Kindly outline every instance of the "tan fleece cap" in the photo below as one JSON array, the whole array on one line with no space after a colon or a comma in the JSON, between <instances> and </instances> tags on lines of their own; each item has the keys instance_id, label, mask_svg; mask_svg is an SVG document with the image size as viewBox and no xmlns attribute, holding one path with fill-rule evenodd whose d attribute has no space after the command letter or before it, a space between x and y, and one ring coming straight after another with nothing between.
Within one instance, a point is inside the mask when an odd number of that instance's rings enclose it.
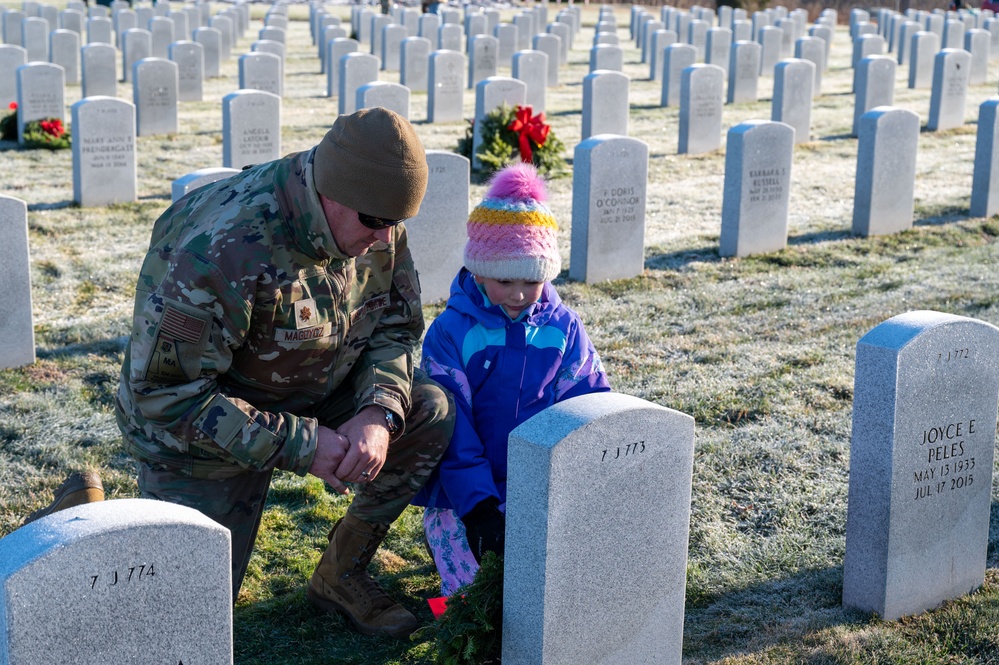
<instances>
[{"instance_id":1,"label":"tan fleece cap","mask_svg":"<svg viewBox=\"0 0 999 665\"><path fill-rule=\"evenodd\" d=\"M391 220L410 218L417 214L427 186L428 170L425 151L411 124L399 114L380 107L359 110L351 115L340 115L318 146L314 158L314 178L317 191L324 196L360 213Z\"/></svg>"}]
</instances>

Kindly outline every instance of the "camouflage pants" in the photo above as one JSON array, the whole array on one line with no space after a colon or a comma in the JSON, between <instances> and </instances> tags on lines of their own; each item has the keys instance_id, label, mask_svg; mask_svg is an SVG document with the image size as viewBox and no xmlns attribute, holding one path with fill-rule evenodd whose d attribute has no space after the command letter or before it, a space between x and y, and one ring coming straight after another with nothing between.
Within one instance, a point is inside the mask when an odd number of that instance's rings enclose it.
<instances>
[{"instance_id":1,"label":"camouflage pants","mask_svg":"<svg viewBox=\"0 0 999 665\"><path fill-rule=\"evenodd\" d=\"M392 524L425 483L447 448L454 427L454 405L450 394L420 371L416 369L412 389L412 406L405 419L405 433L391 443L385 465L374 481L354 486L355 496L348 509L354 516L371 523ZM249 471L227 479L191 479L170 468L140 461L138 482L142 497L166 501L195 508L231 531L233 603L235 601L248 565L266 501L272 471ZM350 419L355 413L354 395L347 391L345 395L335 395L318 405L307 415L317 417L320 424L334 429Z\"/></svg>"}]
</instances>

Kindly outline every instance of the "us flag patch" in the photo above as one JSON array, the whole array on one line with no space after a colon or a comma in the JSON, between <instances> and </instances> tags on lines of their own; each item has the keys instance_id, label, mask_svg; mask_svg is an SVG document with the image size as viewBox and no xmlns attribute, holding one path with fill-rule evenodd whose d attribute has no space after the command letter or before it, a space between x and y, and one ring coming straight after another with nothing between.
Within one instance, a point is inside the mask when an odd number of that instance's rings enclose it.
<instances>
[{"instance_id":1,"label":"us flag patch","mask_svg":"<svg viewBox=\"0 0 999 665\"><path fill-rule=\"evenodd\" d=\"M188 315L177 309L168 305L161 321L160 334L178 341L197 343L200 339L205 327L205 321L193 316Z\"/></svg>"}]
</instances>

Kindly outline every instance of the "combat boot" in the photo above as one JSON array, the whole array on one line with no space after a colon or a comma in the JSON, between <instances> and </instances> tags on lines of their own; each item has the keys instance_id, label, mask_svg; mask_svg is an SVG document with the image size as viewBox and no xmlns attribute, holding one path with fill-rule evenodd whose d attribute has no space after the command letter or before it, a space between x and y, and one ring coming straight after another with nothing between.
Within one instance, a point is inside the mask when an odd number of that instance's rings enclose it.
<instances>
[{"instance_id":1,"label":"combat boot","mask_svg":"<svg viewBox=\"0 0 999 665\"><path fill-rule=\"evenodd\" d=\"M104 492L101 480L97 472L74 473L67 478L56 491L52 502L46 506L30 514L25 520L23 524L27 524L47 515L75 506L104 500Z\"/></svg>"},{"instance_id":2,"label":"combat boot","mask_svg":"<svg viewBox=\"0 0 999 665\"><path fill-rule=\"evenodd\" d=\"M387 533L388 525L366 523L348 513L335 524L329 535L329 544L308 585L307 596L312 603L327 612L339 612L351 620L359 632L368 635L384 634L403 639L409 636L419 625L414 615L390 598L377 582L369 576L366 570L375 552Z\"/></svg>"}]
</instances>

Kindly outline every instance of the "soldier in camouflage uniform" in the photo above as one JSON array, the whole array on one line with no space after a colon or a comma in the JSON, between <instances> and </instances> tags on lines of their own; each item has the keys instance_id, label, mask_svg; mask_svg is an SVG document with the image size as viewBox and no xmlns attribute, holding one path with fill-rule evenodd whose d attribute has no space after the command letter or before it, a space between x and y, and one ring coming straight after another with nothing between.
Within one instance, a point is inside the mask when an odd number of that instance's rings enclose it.
<instances>
[{"instance_id":1,"label":"soldier in camouflage uniform","mask_svg":"<svg viewBox=\"0 0 999 665\"><path fill-rule=\"evenodd\" d=\"M416 215L426 187L427 165L423 148L407 120L382 108L339 117L318 147L249 169L180 199L157 220L138 281L131 334L115 408L127 449L138 461L140 489L145 496L195 507L231 530L234 601L246 570L274 469L317 475L342 493L351 482L357 491L345 517L330 531L330 543L309 583L308 596L319 608L346 614L361 632L405 637L418 626L414 616L391 599L364 571L388 529L425 482L447 446L454 423L451 396L413 366L412 353L424 329L418 282L401 219Z\"/></svg>"}]
</instances>

